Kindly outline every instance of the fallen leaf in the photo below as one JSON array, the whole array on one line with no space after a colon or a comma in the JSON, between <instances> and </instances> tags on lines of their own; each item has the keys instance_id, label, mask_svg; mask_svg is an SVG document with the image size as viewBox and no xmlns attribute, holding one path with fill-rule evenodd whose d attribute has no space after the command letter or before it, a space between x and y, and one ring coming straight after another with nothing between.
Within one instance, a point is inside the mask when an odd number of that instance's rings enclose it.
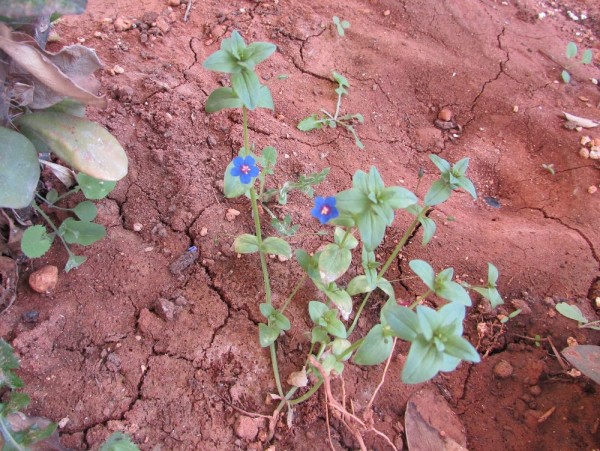
<instances>
[{"instance_id":1,"label":"fallen leaf","mask_svg":"<svg viewBox=\"0 0 600 451\"><path fill-rule=\"evenodd\" d=\"M585 128L593 128L598 126L599 124L596 122L592 120L585 118L580 117L570 114L566 112L563 112L565 118L568 121L575 123L576 125Z\"/></svg>"}]
</instances>

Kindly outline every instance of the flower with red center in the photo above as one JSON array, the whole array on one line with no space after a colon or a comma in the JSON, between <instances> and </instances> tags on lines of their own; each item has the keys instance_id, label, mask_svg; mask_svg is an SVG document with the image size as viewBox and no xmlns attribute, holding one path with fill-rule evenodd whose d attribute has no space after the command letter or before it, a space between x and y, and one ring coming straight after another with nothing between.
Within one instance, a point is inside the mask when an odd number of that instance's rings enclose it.
<instances>
[{"instance_id":1,"label":"flower with red center","mask_svg":"<svg viewBox=\"0 0 600 451\"><path fill-rule=\"evenodd\" d=\"M235 177L239 177L242 184L250 184L253 178L257 177L259 174L259 169L256 165L256 160L251 156L249 155L245 157L238 156L234 158L233 163L234 167L231 169L230 174Z\"/></svg>"},{"instance_id":2,"label":"flower with red center","mask_svg":"<svg viewBox=\"0 0 600 451\"><path fill-rule=\"evenodd\" d=\"M330 220L335 218L339 216L339 213L336 207L336 201L335 197L327 197L325 198L317 196L315 199L315 205L311 212L312 216L318 219L323 224L327 223Z\"/></svg>"}]
</instances>

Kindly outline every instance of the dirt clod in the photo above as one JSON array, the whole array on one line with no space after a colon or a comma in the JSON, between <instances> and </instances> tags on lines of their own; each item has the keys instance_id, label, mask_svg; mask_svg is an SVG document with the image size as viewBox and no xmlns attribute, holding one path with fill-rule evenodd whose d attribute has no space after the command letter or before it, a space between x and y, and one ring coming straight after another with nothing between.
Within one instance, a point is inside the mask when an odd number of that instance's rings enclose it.
<instances>
[{"instance_id":1,"label":"dirt clod","mask_svg":"<svg viewBox=\"0 0 600 451\"><path fill-rule=\"evenodd\" d=\"M451 110L447 108L444 108L440 110L438 114L438 119L442 121L447 122L451 120L453 116L452 112Z\"/></svg>"},{"instance_id":2,"label":"dirt clod","mask_svg":"<svg viewBox=\"0 0 600 451\"><path fill-rule=\"evenodd\" d=\"M53 290L56 286L58 279L58 268L53 265L47 265L32 273L29 278L29 284L31 288L35 291L39 293L46 293Z\"/></svg>"},{"instance_id":3,"label":"dirt clod","mask_svg":"<svg viewBox=\"0 0 600 451\"><path fill-rule=\"evenodd\" d=\"M131 29L134 23L130 20L126 19L122 17L118 17L114 22L113 24L115 31L120 32L126 31Z\"/></svg>"},{"instance_id":4,"label":"dirt clod","mask_svg":"<svg viewBox=\"0 0 600 451\"><path fill-rule=\"evenodd\" d=\"M237 419L234 430L236 436L244 440L250 441L255 439L258 433L258 426L255 419L245 416L241 416Z\"/></svg>"},{"instance_id":5,"label":"dirt clod","mask_svg":"<svg viewBox=\"0 0 600 451\"><path fill-rule=\"evenodd\" d=\"M227 221L232 222L240 215L240 211L232 208L231 208L227 210L225 217Z\"/></svg>"},{"instance_id":6,"label":"dirt clod","mask_svg":"<svg viewBox=\"0 0 600 451\"><path fill-rule=\"evenodd\" d=\"M505 379L513 375L514 370L513 366L506 360L500 360L494 367L493 371L494 375L501 379Z\"/></svg>"},{"instance_id":7,"label":"dirt clod","mask_svg":"<svg viewBox=\"0 0 600 451\"><path fill-rule=\"evenodd\" d=\"M158 298L155 302L153 307L156 314L165 321L169 322L174 320L175 307L174 303L166 299L162 298Z\"/></svg>"}]
</instances>

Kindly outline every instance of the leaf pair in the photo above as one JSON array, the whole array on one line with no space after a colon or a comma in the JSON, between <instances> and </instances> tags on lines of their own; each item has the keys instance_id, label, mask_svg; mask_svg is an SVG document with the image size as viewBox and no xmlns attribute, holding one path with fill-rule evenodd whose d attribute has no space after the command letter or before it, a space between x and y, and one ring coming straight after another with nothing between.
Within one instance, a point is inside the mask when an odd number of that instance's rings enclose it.
<instances>
[{"instance_id":1,"label":"leaf pair","mask_svg":"<svg viewBox=\"0 0 600 451\"><path fill-rule=\"evenodd\" d=\"M420 260L413 260L409 262L409 266L414 273L417 274L429 289L438 296L453 303L457 303L464 306L471 306L472 302L466 290L459 284L453 281L453 268L447 268L436 275L434 270L426 261Z\"/></svg>"},{"instance_id":2,"label":"leaf pair","mask_svg":"<svg viewBox=\"0 0 600 451\"><path fill-rule=\"evenodd\" d=\"M469 158L465 158L459 161L452 166L445 160L433 154L429 156L432 161L441 172L441 178L434 182L426 195L424 200L425 206L434 206L447 200L450 196L453 190L461 188L467 192L475 199L477 199L475 188L472 182L465 175L469 162Z\"/></svg>"},{"instance_id":3,"label":"leaf pair","mask_svg":"<svg viewBox=\"0 0 600 451\"><path fill-rule=\"evenodd\" d=\"M263 302L259 307L262 315L268 319L268 324L263 323L259 324L259 340L261 347L265 347L269 346L276 341L282 331L286 331L290 329L291 325L289 319L271 305Z\"/></svg>"},{"instance_id":4,"label":"leaf pair","mask_svg":"<svg viewBox=\"0 0 600 451\"><path fill-rule=\"evenodd\" d=\"M256 235L246 234L237 236L233 244L234 252L242 254L249 254L259 252L259 251L265 254L270 254L279 255L287 258L291 258L291 248L289 244L281 238L273 237L266 237L260 244Z\"/></svg>"}]
</instances>

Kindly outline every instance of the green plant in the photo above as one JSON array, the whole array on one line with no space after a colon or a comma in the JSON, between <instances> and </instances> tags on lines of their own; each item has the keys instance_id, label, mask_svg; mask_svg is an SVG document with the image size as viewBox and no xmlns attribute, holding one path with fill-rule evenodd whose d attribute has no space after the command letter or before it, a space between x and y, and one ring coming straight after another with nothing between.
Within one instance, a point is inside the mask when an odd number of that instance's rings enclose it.
<instances>
[{"instance_id":1,"label":"green plant","mask_svg":"<svg viewBox=\"0 0 600 451\"><path fill-rule=\"evenodd\" d=\"M346 29L350 28L350 24L351 23L346 20L342 20L337 16L333 16L333 17L332 21L336 28L337 32L340 37L344 37L345 35L345 29Z\"/></svg>"},{"instance_id":2,"label":"green plant","mask_svg":"<svg viewBox=\"0 0 600 451\"><path fill-rule=\"evenodd\" d=\"M116 139L105 129L93 122L83 119L86 105L106 107L106 99L94 94L97 84L92 74L102 66L94 51L80 45L69 46L54 54L43 49L48 35L38 31L48 29L48 22L53 14L81 13L85 8L86 0L52 0L44 2L27 0L20 2L5 2L0 5L0 124L0 208L9 209L33 208L48 224L52 230L49 234L43 225L34 225L24 231L21 250L30 258L40 257L48 250L57 235L66 247L69 257L65 267L66 272L85 262L85 257L74 254L68 244L88 245L106 236L104 226L92 222L97 214L96 206L88 199L102 199L113 189L117 181L127 174L128 162L126 154ZM63 185L48 190L40 181L40 165L49 169ZM49 216L48 209L71 211L76 217L68 217L58 227ZM81 190L87 200L67 209L62 202L66 197ZM22 24L28 24L38 38L39 42L19 29ZM8 68L17 66L21 69L17 73Z\"/></svg>"},{"instance_id":3,"label":"green plant","mask_svg":"<svg viewBox=\"0 0 600 451\"><path fill-rule=\"evenodd\" d=\"M350 87L348 80L342 75L332 70L333 80L339 85L335 90L338 96L336 110L333 115L324 109L320 109L323 115L318 114L314 114L302 120L297 126L299 130L307 132L327 126L334 129L338 126L343 127L354 136L355 143L360 149L364 149L364 145L360 140L353 124L357 122L361 124L365 121L361 113L340 115L341 100L343 95L348 95L348 90Z\"/></svg>"},{"instance_id":4,"label":"green plant","mask_svg":"<svg viewBox=\"0 0 600 451\"><path fill-rule=\"evenodd\" d=\"M555 175L555 171L554 164L550 163L552 164L542 164L542 168L552 175Z\"/></svg>"},{"instance_id":5,"label":"green plant","mask_svg":"<svg viewBox=\"0 0 600 451\"><path fill-rule=\"evenodd\" d=\"M204 64L210 70L227 69L232 75L232 88L217 88L208 98L205 110L212 112L224 108L242 108L244 146L225 169L224 191L227 198L249 197L255 233L245 233L234 239L233 248L238 254L258 254L264 282L265 299L259 308L266 321L259 325L259 345L269 349L278 396L281 400L275 414L287 407L291 412L294 406L311 397L323 384L327 387L329 377L342 374L348 359L359 365L376 365L390 358L395 342L399 338L412 343L401 376L404 383L420 383L432 378L440 371L453 371L461 361L478 362L480 358L474 347L463 337L463 321L471 299L467 290L478 292L496 306L503 302L497 290L498 271L494 265L488 265L488 282L486 286L461 285L453 280L454 269L446 268L437 272L424 260L411 260L409 267L427 287L410 305L402 305L397 301L392 283L385 278L386 273L418 228L423 229L423 244L427 244L435 234L436 226L429 213L433 207L447 200L454 191L462 189L476 199L475 188L466 175L469 159L465 158L452 165L436 155L429 156L441 174L427 192L422 203L409 189L386 185L375 166L367 172L355 171L352 187L333 196L315 197L311 215L323 225L332 224L331 242L313 254L301 249L294 251L285 239L265 235L262 228L259 203L269 212L267 204L276 197L285 203L289 189L298 189L312 198L315 184L323 180L329 170L301 178L296 182L287 182L280 188L265 189L268 175L273 175L277 161L277 151L268 146L258 155L249 144L247 111L261 106L260 102L249 103L250 97L237 91L247 89L247 84L233 83L237 61L245 61L247 49L253 46L264 49L260 62L276 49L264 43L245 44L235 31L230 38L224 40L219 51L208 57ZM304 365L287 379L290 386L285 392L279 372L276 349L277 340L293 326L285 314L288 307L308 279L319 292L318 298L309 302L308 314L313 324L310 334L310 348ZM289 259L293 255L305 273L279 308L273 304L266 254L274 254ZM384 237L399 211L412 216L412 221L385 262L376 260ZM378 291L388 298L380 312L379 321L363 338L354 337L358 322L372 294ZM353 250L364 272L348 280L344 278L353 260ZM433 295L446 302L441 308L435 309L423 304ZM315 375L312 386L303 394L293 398L298 388L307 387L309 374ZM234 102L216 105L214 99L225 94ZM260 90L268 94L268 88L253 83L258 99ZM253 65L242 65L240 71L254 71ZM356 295L363 298L356 310L353 299ZM284 218L282 227L286 232L292 223ZM239 59L230 53L235 44ZM348 85L341 79L340 89ZM246 74L248 80L256 75Z\"/></svg>"},{"instance_id":6,"label":"green plant","mask_svg":"<svg viewBox=\"0 0 600 451\"><path fill-rule=\"evenodd\" d=\"M109 437L105 443L100 446L99 451L139 451L139 448L133 443L128 435L120 432L115 432Z\"/></svg>"},{"instance_id":7,"label":"green plant","mask_svg":"<svg viewBox=\"0 0 600 451\"><path fill-rule=\"evenodd\" d=\"M27 407L30 401L29 395L16 391L24 386L23 381L14 373L20 366L10 345L0 338L0 388L9 392L4 395L5 402L0 403L0 430L4 443L2 447L2 451L25 451L33 444L44 440L52 435L57 428L56 424L51 423L45 427L41 427L36 423L24 427L16 425L21 410Z\"/></svg>"},{"instance_id":8,"label":"green plant","mask_svg":"<svg viewBox=\"0 0 600 451\"><path fill-rule=\"evenodd\" d=\"M578 53L578 49L577 45L573 42L569 42L566 47L566 51L565 52L567 60L570 60L576 57ZM580 62L583 64L590 64L593 58L593 54L591 49L586 49L583 53ZM561 73L561 77L564 83L569 83L571 79L570 73L565 68Z\"/></svg>"},{"instance_id":9,"label":"green plant","mask_svg":"<svg viewBox=\"0 0 600 451\"><path fill-rule=\"evenodd\" d=\"M596 330L600 330L600 321L588 321L581 311L577 306L569 304L565 302L557 303L555 307L559 313L567 318L577 321L579 328L587 328Z\"/></svg>"}]
</instances>

